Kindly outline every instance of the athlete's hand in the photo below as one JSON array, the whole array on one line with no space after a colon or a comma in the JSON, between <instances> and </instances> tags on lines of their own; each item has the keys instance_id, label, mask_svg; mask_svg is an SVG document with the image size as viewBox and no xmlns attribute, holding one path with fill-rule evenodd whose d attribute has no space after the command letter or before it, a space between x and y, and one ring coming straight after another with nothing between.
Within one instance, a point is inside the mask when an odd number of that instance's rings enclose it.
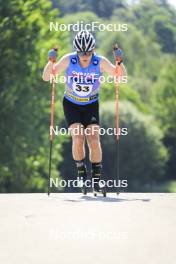
<instances>
[{"instance_id":1,"label":"athlete's hand","mask_svg":"<svg viewBox=\"0 0 176 264\"><path fill-rule=\"evenodd\" d=\"M123 62L123 53L121 49L117 47L119 46L116 44L113 46L113 51L116 62L117 60L119 65Z\"/></svg>"},{"instance_id":2,"label":"athlete's hand","mask_svg":"<svg viewBox=\"0 0 176 264\"><path fill-rule=\"evenodd\" d=\"M56 61L57 53L58 49L56 48L51 49L48 53L48 57L50 61L54 63Z\"/></svg>"}]
</instances>

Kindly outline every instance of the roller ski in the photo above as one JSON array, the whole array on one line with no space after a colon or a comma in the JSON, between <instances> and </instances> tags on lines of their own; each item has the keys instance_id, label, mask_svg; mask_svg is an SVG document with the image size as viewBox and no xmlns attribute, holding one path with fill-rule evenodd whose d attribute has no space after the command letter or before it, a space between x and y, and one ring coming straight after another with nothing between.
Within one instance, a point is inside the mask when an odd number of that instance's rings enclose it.
<instances>
[{"instance_id":1,"label":"roller ski","mask_svg":"<svg viewBox=\"0 0 176 264\"><path fill-rule=\"evenodd\" d=\"M101 163L94 163L92 167L92 188L93 194L95 197L100 194L101 195L103 195L103 197L106 197L106 191L105 182L101 180L100 181L102 171L102 167Z\"/></svg>"},{"instance_id":2,"label":"roller ski","mask_svg":"<svg viewBox=\"0 0 176 264\"><path fill-rule=\"evenodd\" d=\"M87 179L87 169L85 163L84 165L84 161L78 161L77 163L76 161L78 175L77 180L78 178L78 186L80 187L81 191L83 194L84 195L88 194L87 193L87 189L85 185L85 183Z\"/></svg>"}]
</instances>

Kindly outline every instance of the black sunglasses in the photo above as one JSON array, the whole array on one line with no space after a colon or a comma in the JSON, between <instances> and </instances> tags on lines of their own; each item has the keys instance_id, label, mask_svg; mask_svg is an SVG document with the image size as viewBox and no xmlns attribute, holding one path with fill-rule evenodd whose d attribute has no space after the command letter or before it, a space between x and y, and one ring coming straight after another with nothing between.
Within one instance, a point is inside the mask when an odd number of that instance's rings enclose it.
<instances>
[{"instance_id":1,"label":"black sunglasses","mask_svg":"<svg viewBox=\"0 0 176 264\"><path fill-rule=\"evenodd\" d=\"M88 51L86 52L82 51L79 51L76 53L80 56L90 56L92 53L92 51Z\"/></svg>"}]
</instances>

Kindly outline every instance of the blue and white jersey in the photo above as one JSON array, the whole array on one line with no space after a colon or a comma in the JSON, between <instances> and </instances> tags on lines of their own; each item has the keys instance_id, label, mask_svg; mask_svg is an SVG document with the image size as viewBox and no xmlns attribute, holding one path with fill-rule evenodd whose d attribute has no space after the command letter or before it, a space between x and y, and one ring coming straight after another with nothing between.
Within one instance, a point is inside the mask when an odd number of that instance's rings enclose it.
<instances>
[{"instance_id":1,"label":"blue and white jersey","mask_svg":"<svg viewBox=\"0 0 176 264\"><path fill-rule=\"evenodd\" d=\"M65 73L66 81L66 86L64 95L66 99L76 104L83 105L90 104L98 100L99 98L99 93L100 85L99 78L102 74L100 71L100 64L101 56L99 56L94 53L92 56L91 61L88 67L84 68L81 67L78 60L79 60L78 56L76 52L69 54L69 61L70 59L69 65Z\"/></svg>"}]
</instances>

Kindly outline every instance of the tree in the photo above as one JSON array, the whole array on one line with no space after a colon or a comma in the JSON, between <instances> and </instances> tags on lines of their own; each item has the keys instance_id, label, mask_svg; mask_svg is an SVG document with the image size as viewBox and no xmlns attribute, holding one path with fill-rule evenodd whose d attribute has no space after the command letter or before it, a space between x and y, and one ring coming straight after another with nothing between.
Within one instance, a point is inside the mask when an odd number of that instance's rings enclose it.
<instances>
[{"instance_id":1,"label":"tree","mask_svg":"<svg viewBox=\"0 0 176 264\"><path fill-rule=\"evenodd\" d=\"M128 179L128 191L147 191L155 190L160 183L166 180L166 176L165 171L167 159L167 151L162 142L162 131L155 123L154 119L150 116L139 112L132 102L122 101L119 104L119 113L120 121L119 128L128 128L128 135L121 135L119 143L119 163L120 179ZM104 152L103 158L104 162L104 174L109 178L117 178L116 169L117 157L116 148L117 148L115 136L106 135L102 137L102 144ZM101 105L101 126L107 129L109 127L115 127L115 103L111 101L105 102Z\"/></svg>"},{"instance_id":2,"label":"tree","mask_svg":"<svg viewBox=\"0 0 176 264\"><path fill-rule=\"evenodd\" d=\"M133 10L133 12L136 18L134 21L135 25L140 28L145 35L149 35L152 41L154 41L158 42L161 46L163 52L170 53L174 53L175 51L176 39L176 32L175 28L176 14L175 9L173 8L168 4L164 1L150 0L151 1L146 0L142 0L139 4L134 5Z\"/></svg>"},{"instance_id":3,"label":"tree","mask_svg":"<svg viewBox=\"0 0 176 264\"><path fill-rule=\"evenodd\" d=\"M161 127L164 132L164 142L167 147L169 151L170 157L168 163L168 174L169 178L175 178L176 166L175 159L176 161L176 151L175 153L176 145L176 110L175 112L176 106L176 88L175 83L176 69L175 56L166 63L165 67L161 73L158 81L153 88L153 93L152 102L154 110L155 115L158 120Z\"/></svg>"},{"instance_id":4,"label":"tree","mask_svg":"<svg viewBox=\"0 0 176 264\"><path fill-rule=\"evenodd\" d=\"M1 139L0 148L0 154L1 158L0 163L0 192L15 192L42 191L46 190L47 184L49 145L50 96L51 92L50 85L42 82L42 69L47 60L47 52L55 43L59 42L64 53L66 40L63 41L62 36L60 32L56 32L54 36L49 31L49 19L57 15L57 11L51 11L51 4L43 0L32 0L26 1L8 0L1 3L0 9L1 19L0 25L1 31L1 41L0 45L1 57L0 71L1 77L0 100L1 100L0 118L1 126L0 135ZM57 168L58 161L62 159L58 151L61 147L61 143L57 142L54 147L53 160L53 176L58 175ZM56 112L61 108L56 104Z\"/></svg>"},{"instance_id":5,"label":"tree","mask_svg":"<svg viewBox=\"0 0 176 264\"><path fill-rule=\"evenodd\" d=\"M61 15L74 13L79 12L83 12L88 11L93 12L98 15L97 16L101 17L108 18L112 15L112 11L116 8L123 8L126 6L126 2L121 0L109 0L108 2L105 0L95 0L97 1L91 0L86 0L88 1L80 0L73 0L70 2L69 2L62 0L58 1L54 0L52 0L53 4L53 6L61 10Z\"/></svg>"},{"instance_id":6,"label":"tree","mask_svg":"<svg viewBox=\"0 0 176 264\"><path fill-rule=\"evenodd\" d=\"M133 26L129 26L127 32L115 32L107 37L106 38L107 32L97 33L97 43L100 43L99 48L99 53L104 55L108 58L113 62L114 60L112 52L112 47L114 43L118 43L119 47L124 51L124 63L127 69L128 81L131 87L139 92L141 97L142 101L149 102L152 86L158 77L158 73L162 67L164 62L165 58L161 53L159 45L151 40L148 36L144 36L142 32Z\"/></svg>"},{"instance_id":7,"label":"tree","mask_svg":"<svg viewBox=\"0 0 176 264\"><path fill-rule=\"evenodd\" d=\"M176 31L174 26L165 19L162 17L155 17L154 22L154 28L156 33L156 37L158 42L161 43L162 51L166 53L175 53L176 51Z\"/></svg>"}]
</instances>

